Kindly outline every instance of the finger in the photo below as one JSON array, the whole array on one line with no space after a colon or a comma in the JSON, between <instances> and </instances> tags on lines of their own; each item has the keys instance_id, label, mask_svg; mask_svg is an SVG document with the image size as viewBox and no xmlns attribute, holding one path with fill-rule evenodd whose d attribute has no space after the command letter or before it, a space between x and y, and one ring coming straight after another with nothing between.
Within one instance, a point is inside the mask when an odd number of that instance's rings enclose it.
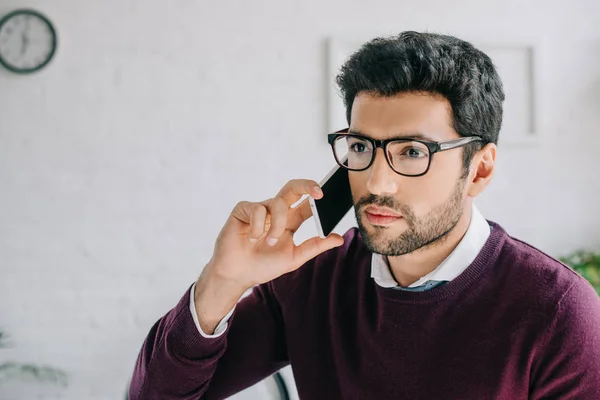
<instances>
[{"instance_id":1,"label":"finger","mask_svg":"<svg viewBox=\"0 0 600 400\"><path fill-rule=\"evenodd\" d=\"M236 205L232 211L231 216L237 220L245 224L249 224L250 222L252 211L252 207L253 203L246 201L241 201Z\"/></svg>"},{"instance_id":2,"label":"finger","mask_svg":"<svg viewBox=\"0 0 600 400\"><path fill-rule=\"evenodd\" d=\"M268 222L269 218L268 217L266 208L261 203L254 203L246 201L242 201L235 206L231 214L231 220L236 222L241 225L240 228L242 232L247 234L250 241L256 241L264 232L265 226Z\"/></svg>"},{"instance_id":3,"label":"finger","mask_svg":"<svg viewBox=\"0 0 600 400\"><path fill-rule=\"evenodd\" d=\"M270 216L270 227L267 233L267 243L272 246L276 244L278 240L284 233L286 228L289 206L282 197L276 197L266 202L265 206Z\"/></svg>"},{"instance_id":4,"label":"finger","mask_svg":"<svg viewBox=\"0 0 600 400\"><path fill-rule=\"evenodd\" d=\"M292 232L296 232L303 223L313 215L309 200L308 198L303 201L296 207L292 209L288 218L287 229L291 230Z\"/></svg>"},{"instance_id":5,"label":"finger","mask_svg":"<svg viewBox=\"0 0 600 400\"><path fill-rule=\"evenodd\" d=\"M290 206L297 202L304 195L308 194L316 198L321 198L323 194L321 189L318 183L312 180L297 179L295 180L290 180L279 192L276 197L280 197L284 199L286 203Z\"/></svg>"},{"instance_id":6,"label":"finger","mask_svg":"<svg viewBox=\"0 0 600 400\"><path fill-rule=\"evenodd\" d=\"M253 203L250 207L251 210L250 225L248 236L249 242L255 242L263 235L265 228L265 223L267 218L267 214L268 210L263 204L257 203Z\"/></svg>"},{"instance_id":7,"label":"finger","mask_svg":"<svg viewBox=\"0 0 600 400\"><path fill-rule=\"evenodd\" d=\"M330 234L329 236L323 239L318 237L314 237L305 241L294 249L293 260L292 266L293 265L298 268L313 258L322 253L333 248L340 246L344 243L343 237L337 234Z\"/></svg>"}]
</instances>

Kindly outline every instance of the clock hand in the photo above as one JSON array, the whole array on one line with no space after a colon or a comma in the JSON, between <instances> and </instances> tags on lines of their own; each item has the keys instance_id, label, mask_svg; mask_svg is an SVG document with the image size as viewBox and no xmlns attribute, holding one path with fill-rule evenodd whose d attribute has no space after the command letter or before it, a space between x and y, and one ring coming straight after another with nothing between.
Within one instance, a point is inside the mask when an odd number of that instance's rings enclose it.
<instances>
[{"instance_id":1,"label":"clock hand","mask_svg":"<svg viewBox=\"0 0 600 400\"><path fill-rule=\"evenodd\" d=\"M23 34L21 34L21 49L20 53L22 56L25 52L25 35Z\"/></svg>"},{"instance_id":2,"label":"clock hand","mask_svg":"<svg viewBox=\"0 0 600 400\"><path fill-rule=\"evenodd\" d=\"M26 52L29 45L29 38L27 34L29 33L30 29L30 19L26 19L25 24L25 31L23 31L21 35L22 41L21 55L22 55Z\"/></svg>"},{"instance_id":3,"label":"clock hand","mask_svg":"<svg viewBox=\"0 0 600 400\"><path fill-rule=\"evenodd\" d=\"M24 32L21 36L21 41L22 47L21 45L21 50L20 54L23 55L24 55L27 49L29 44L29 40L27 36L26 36Z\"/></svg>"}]
</instances>

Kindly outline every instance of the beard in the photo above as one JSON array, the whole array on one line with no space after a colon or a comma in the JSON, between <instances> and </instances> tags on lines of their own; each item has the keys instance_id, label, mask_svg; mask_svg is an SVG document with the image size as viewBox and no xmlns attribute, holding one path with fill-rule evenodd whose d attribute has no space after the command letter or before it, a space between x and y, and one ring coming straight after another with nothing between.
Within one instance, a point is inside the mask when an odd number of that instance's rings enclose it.
<instances>
[{"instance_id":1,"label":"beard","mask_svg":"<svg viewBox=\"0 0 600 400\"><path fill-rule=\"evenodd\" d=\"M457 183L454 190L446 202L433 208L424 217L417 217L413 210L407 205L399 203L393 196L378 196L371 194L360 199L355 205L355 212L359 230L367 247L371 252L389 256L399 256L432 246L441 244L458 223L463 213L463 191L466 184L466 179L460 179ZM370 205L387 207L400 213L408 225L407 230L398 236L390 238L385 235L389 227L371 226L371 231L367 230L362 222L361 214L363 209Z\"/></svg>"}]
</instances>

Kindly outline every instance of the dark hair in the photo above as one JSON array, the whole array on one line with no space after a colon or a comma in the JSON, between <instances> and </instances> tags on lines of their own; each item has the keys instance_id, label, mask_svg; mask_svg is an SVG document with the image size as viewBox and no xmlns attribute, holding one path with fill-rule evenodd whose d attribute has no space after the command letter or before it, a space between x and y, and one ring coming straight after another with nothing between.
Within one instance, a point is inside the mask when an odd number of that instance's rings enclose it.
<instances>
[{"instance_id":1,"label":"dark hair","mask_svg":"<svg viewBox=\"0 0 600 400\"><path fill-rule=\"evenodd\" d=\"M478 136L483 140L464 147L464 165L467 170L475 152L488 143L497 143L502 120L504 95L501 80L490 58L471 44L452 36L430 33L407 31L393 37L375 39L365 44L346 61L336 79L344 99L348 124L350 124L352 106L356 95L363 91L382 96L391 96L404 92L425 92L442 95L449 101L452 111L454 128L460 136Z\"/></svg>"}]
</instances>

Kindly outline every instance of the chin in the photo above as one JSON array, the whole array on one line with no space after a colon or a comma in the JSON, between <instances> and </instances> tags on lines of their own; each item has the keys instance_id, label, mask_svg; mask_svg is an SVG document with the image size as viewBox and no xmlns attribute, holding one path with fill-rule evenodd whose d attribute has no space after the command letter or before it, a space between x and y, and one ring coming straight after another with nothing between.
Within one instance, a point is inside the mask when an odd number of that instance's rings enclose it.
<instances>
[{"instance_id":1,"label":"chin","mask_svg":"<svg viewBox=\"0 0 600 400\"><path fill-rule=\"evenodd\" d=\"M373 234L368 232L363 232L363 241L368 250L374 253L385 255L390 255L394 252L391 251L391 244L394 241L386 235L377 234Z\"/></svg>"},{"instance_id":2,"label":"chin","mask_svg":"<svg viewBox=\"0 0 600 400\"><path fill-rule=\"evenodd\" d=\"M372 251L378 253L382 253L383 249L388 247L391 242L402 234L402 231L390 226L380 226L372 225L368 222L362 221L358 225L359 230L368 248Z\"/></svg>"}]
</instances>

